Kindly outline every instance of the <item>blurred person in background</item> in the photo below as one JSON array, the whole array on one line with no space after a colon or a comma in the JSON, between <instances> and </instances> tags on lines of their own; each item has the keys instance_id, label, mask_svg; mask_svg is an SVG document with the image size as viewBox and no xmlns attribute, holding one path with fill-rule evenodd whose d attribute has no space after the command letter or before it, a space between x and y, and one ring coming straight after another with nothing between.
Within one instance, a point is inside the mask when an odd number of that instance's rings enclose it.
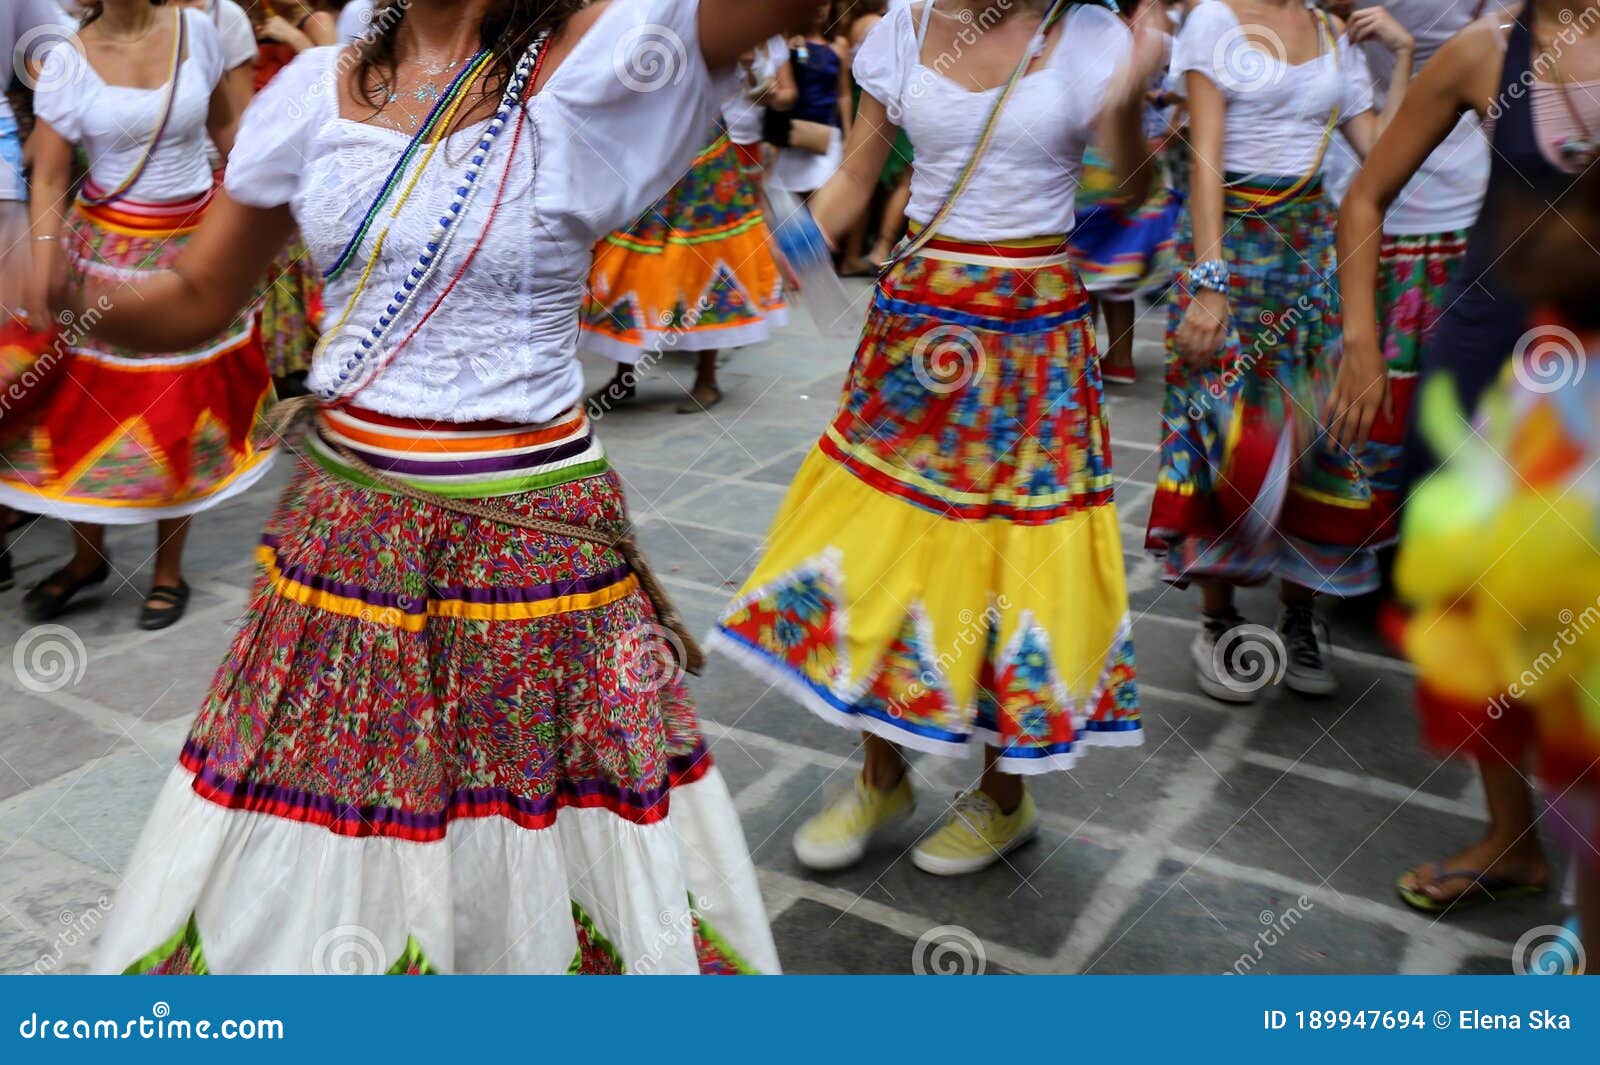
<instances>
[{"instance_id":1,"label":"blurred person in background","mask_svg":"<svg viewBox=\"0 0 1600 1065\"><path fill-rule=\"evenodd\" d=\"M866 734L862 771L794 833L794 853L810 869L841 869L862 859L876 836L912 814L916 800L904 747L957 758L984 746L984 770L911 853L915 866L934 875L976 874L1035 837L1039 815L1024 777L1069 769L1090 746L1133 746L1143 742L1105 408L1088 300L1066 250L1083 147L1098 136L1129 199L1143 201L1151 172L1143 129L1144 86L1163 56L1159 31L1130 28L1098 3L1019 0L1001 11L984 0L930 0L896 9L872 29L853 66L864 95L842 168L809 202L822 236L837 240L866 212L899 129L908 131L917 156L909 215L914 233L878 281L864 332L835 415L790 486L758 566L717 622L712 645L831 723ZM972 33L980 13L999 19Z\"/></svg>"},{"instance_id":2,"label":"blurred person in background","mask_svg":"<svg viewBox=\"0 0 1600 1065\"><path fill-rule=\"evenodd\" d=\"M822 140L803 147L788 137L774 142L779 151L767 178L774 187L805 197L821 186L839 169L853 114L849 39L841 33L831 32L832 4L825 0L817 4L807 32L790 39L789 59L797 91L796 103L786 116L787 121L807 123L821 134Z\"/></svg>"},{"instance_id":3,"label":"blurred person in background","mask_svg":"<svg viewBox=\"0 0 1600 1065\"><path fill-rule=\"evenodd\" d=\"M1328 411L1329 430L1352 448L1361 449L1377 427L1396 419L1379 295L1386 211L1471 115L1480 121L1490 146L1487 188L1459 270L1422 350L1415 395L1425 395L1432 377L1447 376L1461 410L1471 418L1484 392L1513 356L1540 345L1529 302L1494 265L1528 238L1500 232L1494 224L1532 197L1556 213L1577 174L1594 165L1600 128L1600 39L1583 0L1536 0L1527 5L1478 17L1439 47L1406 94L1405 103L1345 197L1339 224L1340 275L1348 299L1342 363ZM1490 821L1484 837L1452 855L1423 862L1398 878L1400 898L1421 911L1438 913L1547 891L1551 871L1537 831L1536 801L1523 773L1528 727L1525 715L1515 707L1483 721L1475 712L1467 750L1477 758ZM1401 463L1400 491L1437 461L1431 442L1418 435L1412 418ZM1552 284L1567 263L1551 258L1539 276ZM1417 697L1424 706L1442 697L1424 682ZM1463 147L1462 162L1470 165L1471 151ZM1448 720L1445 712L1424 720Z\"/></svg>"},{"instance_id":4,"label":"blurred person in background","mask_svg":"<svg viewBox=\"0 0 1600 1065\"><path fill-rule=\"evenodd\" d=\"M105 524L157 523L153 579L137 623L144 629L163 629L181 618L191 595L180 566L191 517L245 490L266 472L273 454L250 441L257 416L271 400L271 385L248 319L236 319L181 350L144 354L86 339L74 345L65 381L51 393L31 432L0 447L0 503L74 523L75 549L71 561L28 590L22 605L30 621L59 617L77 595L107 581L113 574L104 546ZM236 117L222 80L224 60L216 24L201 10L140 0L93 2L73 40L56 44L44 58L35 95L31 219L33 259L26 305L35 321L49 320L48 292L68 282L164 273L187 243L211 204L214 178L205 150L207 133L223 152L231 147ZM73 156L81 148L89 174L73 200Z\"/></svg>"},{"instance_id":5,"label":"blurred person in background","mask_svg":"<svg viewBox=\"0 0 1600 1065\"><path fill-rule=\"evenodd\" d=\"M1161 466L1145 546L1165 563L1164 579L1178 586L1201 585L1201 626L1190 649L1198 689L1221 702L1251 703L1261 689L1242 674L1249 666L1229 650L1249 641L1224 638L1247 623L1235 606L1235 587L1279 580L1281 608L1277 628L1287 653L1283 681L1296 694L1325 697L1337 690L1327 633L1314 609L1315 595L1356 596L1379 586L1375 553L1367 546L1374 507L1355 457L1320 436L1316 421L1338 365L1340 310L1334 251L1334 206L1323 193L1322 164L1330 139L1341 129L1360 153L1368 150L1403 93L1396 91L1384 116L1375 109L1370 73L1358 44L1374 38L1395 54L1401 87L1408 77L1412 40L1398 23L1379 9L1357 13L1348 25L1297 0L1206 0L1191 11L1173 49L1172 71L1185 77L1192 162L1181 259L1189 263L1169 311Z\"/></svg>"}]
</instances>

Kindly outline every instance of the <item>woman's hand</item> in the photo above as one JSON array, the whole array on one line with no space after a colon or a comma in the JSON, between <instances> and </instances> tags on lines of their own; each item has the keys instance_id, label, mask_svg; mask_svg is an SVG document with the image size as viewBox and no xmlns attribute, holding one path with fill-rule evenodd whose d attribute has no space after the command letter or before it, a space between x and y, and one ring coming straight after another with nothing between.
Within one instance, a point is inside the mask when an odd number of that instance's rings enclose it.
<instances>
[{"instance_id":1,"label":"woman's hand","mask_svg":"<svg viewBox=\"0 0 1600 1065\"><path fill-rule=\"evenodd\" d=\"M1392 53L1411 52L1414 48L1414 40L1410 33L1383 7L1370 7L1353 12L1348 19L1348 35L1353 44L1361 44L1371 40L1376 40Z\"/></svg>"},{"instance_id":2,"label":"woman's hand","mask_svg":"<svg viewBox=\"0 0 1600 1065\"><path fill-rule=\"evenodd\" d=\"M71 309L72 288L70 268L59 237L53 240L35 241L32 276L26 287L24 310L35 329L48 329L55 322L57 312Z\"/></svg>"},{"instance_id":3,"label":"woman's hand","mask_svg":"<svg viewBox=\"0 0 1600 1065\"><path fill-rule=\"evenodd\" d=\"M313 47L313 41L308 36L279 15L270 15L263 21L256 31L258 39L273 41L288 45L297 53Z\"/></svg>"},{"instance_id":4,"label":"woman's hand","mask_svg":"<svg viewBox=\"0 0 1600 1065\"><path fill-rule=\"evenodd\" d=\"M1344 335L1342 356L1334 388L1324 412L1328 434L1335 439L1349 452L1359 452L1366 444L1381 411L1386 418L1392 416L1392 404L1386 363L1379 348L1375 333L1363 330L1349 330Z\"/></svg>"},{"instance_id":5,"label":"woman's hand","mask_svg":"<svg viewBox=\"0 0 1600 1065\"><path fill-rule=\"evenodd\" d=\"M1227 336L1229 320L1229 307L1226 293L1205 287L1192 299L1175 336L1178 351L1188 368L1199 371L1210 369Z\"/></svg>"}]
</instances>

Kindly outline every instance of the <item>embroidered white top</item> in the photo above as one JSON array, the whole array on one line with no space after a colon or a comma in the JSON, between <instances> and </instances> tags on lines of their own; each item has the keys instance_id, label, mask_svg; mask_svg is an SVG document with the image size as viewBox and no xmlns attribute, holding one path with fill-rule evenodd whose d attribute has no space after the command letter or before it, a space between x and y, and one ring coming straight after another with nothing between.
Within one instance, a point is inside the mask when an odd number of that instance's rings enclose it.
<instances>
[{"instance_id":1,"label":"embroidered white top","mask_svg":"<svg viewBox=\"0 0 1600 1065\"><path fill-rule=\"evenodd\" d=\"M114 189L132 173L160 123L167 87L145 89L108 85L75 46L64 42L50 50L40 73L34 99L35 114L65 139L85 148L93 181L104 190ZM172 203L196 197L211 188L214 179L206 157L206 124L212 95L223 72L221 42L211 18L200 10L183 9L188 36L187 57L183 60L172 116L147 167L126 196L131 200L153 203ZM160 18L170 9L159 9Z\"/></svg>"},{"instance_id":2,"label":"embroidered white top","mask_svg":"<svg viewBox=\"0 0 1600 1065\"><path fill-rule=\"evenodd\" d=\"M710 141L719 105L735 87L735 71L713 78L698 48L698 0L615 0L528 104L526 125L511 157L516 121L508 121L485 166L482 189L457 224L460 231L429 284L415 293L386 336L390 348L403 342L463 265L481 234L484 241L454 291L356 402L366 408L395 416L455 421L500 420L529 423L553 419L579 401L583 380L576 358L579 313L596 240L631 221L675 182ZM226 190L237 201L260 209L289 204L318 269L334 263L410 140L405 134L341 117L335 80L338 49L307 50L279 74L248 109L227 171ZM432 229L449 203L483 130L478 126L457 132L441 147L393 227L350 323L314 361L308 384L326 389L416 262ZM326 325L337 323L390 216L385 208L357 251L351 266L325 286ZM508 184L492 228L484 227L504 175Z\"/></svg>"},{"instance_id":3,"label":"embroidered white top","mask_svg":"<svg viewBox=\"0 0 1600 1065\"><path fill-rule=\"evenodd\" d=\"M1325 48L1317 58L1293 65L1248 39L1233 9L1218 0L1206 0L1191 11L1176 40L1171 66L1172 78L1181 79L1191 69L1207 76L1220 90L1226 103L1222 167L1228 172L1275 176L1300 176L1312 168L1331 114L1338 107L1340 124L1373 109L1372 79L1363 51L1341 37L1336 53Z\"/></svg>"},{"instance_id":4,"label":"embroidered white top","mask_svg":"<svg viewBox=\"0 0 1600 1065\"><path fill-rule=\"evenodd\" d=\"M1079 5L1065 15L1058 41L1044 62L1026 75L1001 115L993 141L942 230L955 239L994 241L1067 234L1075 224L1074 207L1085 146L1090 143L1113 76L1131 50L1131 35L1120 19L1103 7ZM853 73L864 91L885 105L890 118L908 132L916 157L908 217L924 225L934 217L956 182L1001 90L970 92L939 69L921 62L920 25L925 6L917 4L895 8L871 30L856 56Z\"/></svg>"}]
</instances>

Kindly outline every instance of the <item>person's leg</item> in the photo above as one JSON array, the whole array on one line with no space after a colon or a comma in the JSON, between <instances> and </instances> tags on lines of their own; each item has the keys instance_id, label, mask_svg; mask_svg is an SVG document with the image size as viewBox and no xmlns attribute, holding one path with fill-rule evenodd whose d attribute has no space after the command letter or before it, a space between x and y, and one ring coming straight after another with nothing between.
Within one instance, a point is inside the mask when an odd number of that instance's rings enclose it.
<instances>
[{"instance_id":1,"label":"person's leg","mask_svg":"<svg viewBox=\"0 0 1600 1065\"><path fill-rule=\"evenodd\" d=\"M1104 315L1108 339L1106 354L1102 361L1102 378L1116 383L1132 383L1135 375L1133 352L1135 321L1135 306L1133 300L1115 300L1103 299L1098 301Z\"/></svg>"},{"instance_id":2,"label":"person's leg","mask_svg":"<svg viewBox=\"0 0 1600 1065\"><path fill-rule=\"evenodd\" d=\"M1491 880L1518 885L1547 886L1550 869L1535 826L1535 797L1520 768L1502 756L1491 754L1480 760L1479 764L1490 823L1486 835L1479 841L1450 857L1418 866L1400 879L1401 888L1425 896L1435 904L1445 904L1476 889L1474 877L1444 875L1450 873L1471 873Z\"/></svg>"},{"instance_id":3,"label":"person's leg","mask_svg":"<svg viewBox=\"0 0 1600 1065\"><path fill-rule=\"evenodd\" d=\"M861 778L868 786L880 791L895 789L906 776L907 764L899 747L891 742L871 734L863 734L864 744L864 759Z\"/></svg>"},{"instance_id":4,"label":"person's leg","mask_svg":"<svg viewBox=\"0 0 1600 1065\"><path fill-rule=\"evenodd\" d=\"M189 599L189 590L182 576L182 558L191 519L185 518L165 519L157 523L157 544L151 590L140 613L140 627L149 630L163 629L177 622L183 615Z\"/></svg>"},{"instance_id":5,"label":"person's leg","mask_svg":"<svg viewBox=\"0 0 1600 1065\"><path fill-rule=\"evenodd\" d=\"M1025 791L1023 779L1020 775L1004 772L996 768L999 753L994 747L986 747L985 768L979 789L995 801L1002 813L1009 814L1015 812L1022 801Z\"/></svg>"},{"instance_id":6,"label":"person's leg","mask_svg":"<svg viewBox=\"0 0 1600 1065\"><path fill-rule=\"evenodd\" d=\"M689 394L690 402L677 407L678 413L698 413L710 409L723 399L717 379L717 363L719 352L715 350L698 352L696 376Z\"/></svg>"}]
</instances>

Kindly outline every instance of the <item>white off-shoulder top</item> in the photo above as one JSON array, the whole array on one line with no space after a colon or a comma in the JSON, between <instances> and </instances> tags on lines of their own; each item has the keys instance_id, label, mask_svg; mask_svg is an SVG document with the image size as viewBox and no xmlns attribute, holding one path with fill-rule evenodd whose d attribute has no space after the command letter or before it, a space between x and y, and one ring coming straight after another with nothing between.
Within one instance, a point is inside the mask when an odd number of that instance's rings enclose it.
<instances>
[{"instance_id":1,"label":"white off-shoulder top","mask_svg":"<svg viewBox=\"0 0 1600 1065\"><path fill-rule=\"evenodd\" d=\"M406 340L483 236L475 257L444 303L355 403L392 416L454 421L500 420L527 423L553 419L579 401L583 382L576 355L579 315L596 240L633 220L676 181L713 138L719 106L735 86L733 69L713 78L698 45L698 0L615 0L528 105L525 126L511 158L515 119L507 123L484 168L482 189L458 223L459 232L429 284L415 293L386 336L390 348ZM339 48L308 49L278 75L246 111L224 184L233 200L257 208L290 205L315 266L322 270L335 261L408 143L407 135L340 116L337 80ZM409 203L395 220L369 283L344 330L315 359L308 382L313 389L327 388L412 268L456 188L482 133L482 125L460 130L440 146ZM331 329L348 303L389 215L385 207L348 268L325 287L325 327ZM508 185L491 228L484 230L504 174Z\"/></svg>"},{"instance_id":2,"label":"white off-shoulder top","mask_svg":"<svg viewBox=\"0 0 1600 1065\"><path fill-rule=\"evenodd\" d=\"M948 237L982 242L1067 234L1071 229L1084 149L1092 139L1115 72L1128 59L1132 35L1116 15L1098 6L1077 6L1064 17L1059 40L1044 63L1026 75L1000 117L994 139L941 231ZM890 119L907 131L916 155L908 217L924 225L933 218L950 193L1001 90L974 93L951 79L941 67L951 56L923 64L919 34L925 6L919 3L895 8L872 29L858 51L852 70L863 91L885 105Z\"/></svg>"}]
</instances>

